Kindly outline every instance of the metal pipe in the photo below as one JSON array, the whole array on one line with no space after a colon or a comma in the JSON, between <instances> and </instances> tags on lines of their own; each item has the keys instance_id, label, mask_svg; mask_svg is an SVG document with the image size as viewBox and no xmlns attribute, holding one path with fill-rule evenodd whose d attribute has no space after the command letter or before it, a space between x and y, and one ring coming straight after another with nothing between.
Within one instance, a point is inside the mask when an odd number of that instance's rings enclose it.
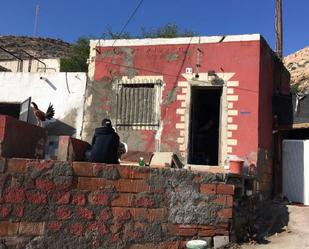
<instances>
[{"instance_id":1,"label":"metal pipe","mask_svg":"<svg viewBox=\"0 0 309 249\"><path fill-rule=\"evenodd\" d=\"M17 71L19 70L21 73L23 69L23 60L17 56L13 53L0 46L0 49L14 57L19 60L18 68Z\"/></svg>"},{"instance_id":2,"label":"metal pipe","mask_svg":"<svg viewBox=\"0 0 309 249\"><path fill-rule=\"evenodd\" d=\"M20 50L22 51L32 58L38 61L43 64L45 69L44 68L44 72L46 72L47 66L45 63L36 57L30 54L26 51L22 49Z\"/></svg>"}]
</instances>

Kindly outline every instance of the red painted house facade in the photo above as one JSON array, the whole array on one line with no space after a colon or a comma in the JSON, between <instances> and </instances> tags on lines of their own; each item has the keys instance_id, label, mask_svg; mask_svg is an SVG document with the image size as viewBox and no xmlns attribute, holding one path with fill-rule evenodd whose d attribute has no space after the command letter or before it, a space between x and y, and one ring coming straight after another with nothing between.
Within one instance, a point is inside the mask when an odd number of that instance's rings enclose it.
<instances>
[{"instance_id":1,"label":"red painted house facade","mask_svg":"<svg viewBox=\"0 0 309 249\"><path fill-rule=\"evenodd\" d=\"M130 150L149 151L171 151L176 153L186 165L201 166L210 170L223 168L225 160L232 155L243 158L247 165L254 165L257 169L259 190L265 190L269 188L272 178L273 124L272 97L276 94L289 94L289 75L260 34L248 35L176 38L168 39L108 40L91 40L89 73L90 81L87 88L82 138L90 140L94 128L98 126L103 117L110 117L122 140L128 144Z\"/></svg>"}]
</instances>

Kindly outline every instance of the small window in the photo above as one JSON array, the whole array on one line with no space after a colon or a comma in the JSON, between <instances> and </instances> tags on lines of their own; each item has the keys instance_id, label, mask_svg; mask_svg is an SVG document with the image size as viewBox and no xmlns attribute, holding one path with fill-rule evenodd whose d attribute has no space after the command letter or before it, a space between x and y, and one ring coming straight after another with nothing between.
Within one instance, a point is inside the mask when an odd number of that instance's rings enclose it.
<instances>
[{"instance_id":1,"label":"small window","mask_svg":"<svg viewBox=\"0 0 309 249\"><path fill-rule=\"evenodd\" d=\"M117 112L116 127L123 130L127 129L136 130L156 130L159 126L159 98L161 89L161 82L159 83L119 83L117 91Z\"/></svg>"}]
</instances>

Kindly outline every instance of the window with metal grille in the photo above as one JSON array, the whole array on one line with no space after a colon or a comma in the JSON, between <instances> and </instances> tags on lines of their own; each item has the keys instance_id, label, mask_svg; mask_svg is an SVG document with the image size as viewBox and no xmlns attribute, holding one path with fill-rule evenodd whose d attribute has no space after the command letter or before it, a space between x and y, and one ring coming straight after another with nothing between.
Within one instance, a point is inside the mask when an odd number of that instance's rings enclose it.
<instances>
[{"instance_id":1,"label":"window with metal grille","mask_svg":"<svg viewBox=\"0 0 309 249\"><path fill-rule=\"evenodd\" d=\"M159 126L159 100L161 83L121 83L117 85L117 114L116 125L117 129L133 129L140 130L144 129L148 130L153 129L157 129Z\"/></svg>"}]
</instances>

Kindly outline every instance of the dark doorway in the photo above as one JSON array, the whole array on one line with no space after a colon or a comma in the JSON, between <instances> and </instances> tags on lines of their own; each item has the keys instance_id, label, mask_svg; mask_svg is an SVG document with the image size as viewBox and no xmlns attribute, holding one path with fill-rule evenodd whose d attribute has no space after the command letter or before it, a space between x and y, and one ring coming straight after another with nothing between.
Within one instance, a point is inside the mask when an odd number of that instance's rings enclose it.
<instances>
[{"instance_id":1,"label":"dark doorway","mask_svg":"<svg viewBox=\"0 0 309 249\"><path fill-rule=\"evenodd\" d=\"M218 166L219 150L219 138L220 116L220 103L222 91L222 88L214 88L196 87L192 87L191 96L190 130L189 143L189 155L188 162L189 164L206 165L211 165Z\"/></svg>"},{"instance_id":2,"label":"dark doorway","mask_svg":"<svg viewBox=\"0 0 309 249\"><path fill-rule=\"evenodd\" d=\"M0 103L0 115L5 115L17 118L18 119L19 119L20 109L20 104L18 103Z\"/></svg>"}]
</instances>

